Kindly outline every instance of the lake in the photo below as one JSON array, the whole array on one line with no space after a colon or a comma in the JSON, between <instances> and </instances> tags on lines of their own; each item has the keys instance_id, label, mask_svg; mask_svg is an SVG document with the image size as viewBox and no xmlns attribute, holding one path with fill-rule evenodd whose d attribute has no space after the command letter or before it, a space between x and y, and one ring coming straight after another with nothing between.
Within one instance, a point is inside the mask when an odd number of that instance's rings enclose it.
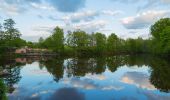
<instances>
[{"instance_id":1,"label":"lake","mask_svg":"<svg viewBox=\"0 0 170 100\"><path fill-rule=\"evenodd\" d=\"M8 88L7 96L9 100L170 100L170 64L169 60L146 55L136 55L132 56L126 55L121 56L103 57L91 57L81 58L77 57L69 58L43 58L37 57L25 58L5 59L1 59L0 67L5 68L11 74L0 78L2 78L5 84Z\"/></svg>"}]
</instances>

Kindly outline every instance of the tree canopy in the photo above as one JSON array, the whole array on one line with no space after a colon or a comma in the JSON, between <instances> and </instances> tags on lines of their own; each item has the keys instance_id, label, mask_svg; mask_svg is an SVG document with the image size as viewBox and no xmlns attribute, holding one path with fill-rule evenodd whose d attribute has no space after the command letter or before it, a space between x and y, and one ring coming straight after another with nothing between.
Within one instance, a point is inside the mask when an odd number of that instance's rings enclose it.
<instances>
[{"instance_id":1,"label":"tree canopy","mask_svg":"<svg viewBox=\"0 0 170 100\"><path fill-rule=\"evenodd\" d=\"M119 37L114 33L112 33L108 36L100 32L87 33L87 32L81 30L69 31L66 33L64 33L63 29L59 27L55 27L52 33L49 37L45 38L40 37L39 41L35 43L33 42L26 42L25 40L21 39L21 35L19 31L15 26L15 22L11 19L6 19L3 24L0 24L0 51L2 51L4 47L18 47L27 46L33 48L44 48L52 50L55 52L59 53L72 54L83 54L88 55L96 54L94 55L103 54L118 54L122 53L131 54L147 53L158 54L163 54L170 55L170 18L164 18L159 20L152 25L150 29L152 37L153 38L145 39L140 38L134 39L130 38L126 39L123 39Z\"/></svg>"}]
</instances>

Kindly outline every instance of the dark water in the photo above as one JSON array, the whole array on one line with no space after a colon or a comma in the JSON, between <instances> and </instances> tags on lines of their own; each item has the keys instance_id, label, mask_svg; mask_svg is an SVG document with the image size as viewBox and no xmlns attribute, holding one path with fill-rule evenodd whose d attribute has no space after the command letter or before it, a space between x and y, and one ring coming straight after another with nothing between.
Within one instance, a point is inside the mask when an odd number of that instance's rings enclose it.
<instances>
[{"instance_id":1,"label":"dark water","mask_svg":"<svg viewBox=\"0 0 170 100\"><path fill-rule=\"evenodd\" d=\"M166 59L148 56L121 56L105 57L101 58L97 57L95 58L69 58L65 59L59 58L17 58L14 60L6 61L5 59L1 59L1 67L6 68L10 75L4 77L0 77L4 80L6 86L8 87L8 91L7 95L9 100L170 100L170 61Z\"/></svg>"}]
</instances>

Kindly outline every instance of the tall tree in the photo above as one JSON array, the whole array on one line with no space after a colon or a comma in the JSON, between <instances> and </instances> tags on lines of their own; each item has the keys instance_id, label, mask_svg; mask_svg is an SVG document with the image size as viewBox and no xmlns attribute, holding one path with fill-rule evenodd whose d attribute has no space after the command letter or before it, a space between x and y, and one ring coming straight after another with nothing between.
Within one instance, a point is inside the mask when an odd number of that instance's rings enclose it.
<instances>
[{"instance_id":1,"label":"tall tree","mask_svg":"<svg viewBox=\"0 0 170 100\"><path fill-rule=\"evenodd\" d=\"M96 34L95 32L96 45L96 51L97 53L101 53L105 51L106 47L106 36L104 34L97 32Z\"/></svg>"},{"instance_id":2,"label":"tall tree","mask_svg":"<svg viewBox=\"0 0 170 100\"><path fill-rule=\"evenodd\" d=\"M86 32L79 30L75 31L74 31L71 36L71 33L70 35L69 42L71 45L72 46L76 48L77 49L85 49L83 48L87 47L88 43L88 34L87 36Z\"/></svg>"},{"instance_id":3,"label":"tall tree","mask_svg":"<svg viewBox=\"0 0 170 100\"><path fill-rule=\"evenodd\" d=\"M155 23L155 24L151 26L151 34L153 38L153 44L151 45L154 45L153 50L154 52L159 53L168 53L169 55L170 51L170 18L164 18L162 19L161 19Z\"/></svg>"},{"instance_id":4,"label":"tall tree","mask_svg":"<svg viewBox=\"0 0 170 100\"><path fill-rule=\"evenodd\" d=\"M165 18L161 19L155 23L155 24L151 26L151 34L153 37L154 38L159 40L160 38L161 33L162 34L164 29L168 26L170 26L170 18Z\"/></svg>"},{"instance_id":5,"label":"tall tree","mask_svg":"<svg viewBox=\"0 0 170 100\"><path fill-rule=\"evenodd\" d=\"M170 26L167 26L163 31L161 35L160 36L160 40L161 46L163 49L163 53L167 53L170 54Z\"/></svg>"},{"instance_id":6,"label":"tall tree","mask_svg":"<svg viewBox=\"0 0 170 100\"><path fill-rule=\"evenodd\" d=\"M54 51L59 52L63 52L64 48L64 34L63 29L62 29L58 27L56 27L53 32L52 37L51 37L54 45L53 49L54 47Z\"/></svg>"},{"instance_id":7,"label":"tall tree","mask_svg":"<svg viewBox=\"0 0 170 100\"><path fill-rule=\"evenodd\" d=\"M3 42L2 41L4 36L3 35L2 26L0 22L0 42ZM0 44L1 46L1 43Z\"/></svg>"},{"instance_id":8,"label":"tall tree","mask_svg":"<svg viewBox=\"0 0 170 100\"><path fill-rule=\"evenodd\" d=\"M44 39L41 37L40 36L38 43L39 48L44 48Z\"/></svg>"},{"instance_id":9,"label":"tall tree","mask_svg":"<svg viewBox=\"0 0 170 100\"><path fill-rule=\"evenodd\" d=\"M5 32L4 30L4 32L5 36L4 34L5 38L5 39L9 40L13 40L17 38L20 38L21 35L19 31L17 31L19 30L14 27L15 23L12 19L6 19L6 21L5 19L3 25L4 27Z\"/></svg>"},{"instance_id":10,"label":"tall tree","mask_svg":"<svg viewBox=\"0 0 170 100\"><path fill-rule=\"evenodd\" d=\"M113 33L108 37L107 42L107 48L108 52L114 52L114 53L118 51L117 48L118 50L117 46L118 48L117 44L118 46L118 39L117 35L116 35Z\"/></svg>"}]
</instances>

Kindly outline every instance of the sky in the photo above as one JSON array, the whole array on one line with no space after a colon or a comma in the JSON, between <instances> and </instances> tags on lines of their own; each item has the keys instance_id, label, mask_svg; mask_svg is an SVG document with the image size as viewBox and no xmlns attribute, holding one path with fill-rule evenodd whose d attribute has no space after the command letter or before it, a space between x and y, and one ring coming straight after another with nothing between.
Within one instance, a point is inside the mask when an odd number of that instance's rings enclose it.
<instances>
[{"instance_id":1,"label":"sky","mask_svg":"<svg viewBox=\"0 0 170 100\"><path fill-rule=\"evenodd\" d=\"M68 31L72 31L80 29L89 33L90 34L93 32L101 32L107 36L108 36L112 33L114 33L120 37L125 39L130 38L134 38L141 37L145 39L150 38L150 26L154 24L158 20L161 18L170 17L170 0L0 0L0 23L2 24L4 19L12 18L16 22L16 26L22 34L22 38L28 41L38 41L39 38L42 37L46 38L52 34L52 30L57 26L63 28L66 36Z\"/></svg>"}]
</instances>

